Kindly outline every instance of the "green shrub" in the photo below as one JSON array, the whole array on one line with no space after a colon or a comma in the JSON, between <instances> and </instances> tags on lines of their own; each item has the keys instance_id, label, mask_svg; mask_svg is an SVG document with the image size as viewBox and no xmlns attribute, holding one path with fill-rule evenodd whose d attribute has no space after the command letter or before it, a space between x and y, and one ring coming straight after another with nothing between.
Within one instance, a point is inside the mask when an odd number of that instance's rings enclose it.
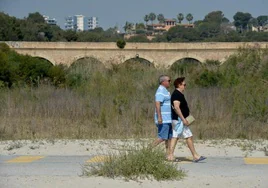
<instances>
[{"instance_id":1,"label":"green shrub","mask_svg":"<svg viewBox=\"0 0 268 188\"><path fill-rule=\"evenodd\" d=\"M207 60L206 59L205 64L212 66L218 66L222 63L220 61L216 60Z\"/></svg>"},{"instance_id":2,"label":"green shrub","mask_svg":"<svg viewBox=\"0 0 268 188\"><path fill-rule=\"evenodd\" d=\"M48 75L51 80L53 84L53 85L58 86L64 86L66 82L66 69L67 69L65 65L59 64L61 65L57 65L50 67L50 68L48 72Z\"/></svg>"},{"instance_id":3,"label":"green shrub","mask_svg":"<svg viewBox=\"0 0 268 188\"><path fill-rule=\"evenodd\" d=\"M170 70L174 72L174 73L181 74L185 74L183 75L190 74L196 69L197 69L200 64L200 62L198 60L189 58L184 58L186 59L179 60L172 64L172 67L171 65Z\"/></svg>"},{"instance_id":4,"label":"green shrub","mask_svg":"<svg viewBox=\"0 0 268 188\"><path fill-rule=\"evenodd\" d=\"M5 43L0 43L0 52L8 53L10 50L9 46Z\"/></svg>"},{"instance_id":5,"label":"green shrub","mask_svg":"<svg viewBox=\"0 0 268 188\"><path fill-rule=\"evenodd\" d=\"M146 35L138 35L136 36L131 37L126 41L130 42L134 42L141 43L146 42L147 43L151 41L148 39L147 39Z\"/></svg>"},{"instance_id":6,"label":"green shrub","mask_svg":"<svg viewBox=\"0 0 268 188\"><path fill-rule=\"evenodd\" d=\"M165 153L157 148L153 150L149 148L144 147L140 148L132 148L127 152L123 152L117 156L116 154L110 155L104 163L94 164L90 164L84 168L84 174L87 175L105 176L110 178L123 177L127 179L132 179L134 180L147 178L149 179L153 178L159 181L162 180L177 180L181 179L186 176L185 172L181 170L178 170L178 165L174 163L166 162L165 159Z\"/></svg>"},{"instance_id":7,"label":"green shrub","mask_svg":"<svg viewBox=\"0 0 268 188\"><path fill-rule=\"evenodd\" d=\"M123 49L124 48L126 44L125 40L121 39L119 39L116 44L117 44L117 47L121 49Z\"/></svg>"},{"instance_id":8,"label":"green shrub","mask_svg":"<svg viewBox=\"0 0 268 188\"><path fill-rule=\"evenodd\" d=\"M202 73L195 78L195 84L199 85L197 86L206 87L219 86L220 83L223 78L222 75L219 71L216 71L204 70Z\"/></svg>"}]
</instances>

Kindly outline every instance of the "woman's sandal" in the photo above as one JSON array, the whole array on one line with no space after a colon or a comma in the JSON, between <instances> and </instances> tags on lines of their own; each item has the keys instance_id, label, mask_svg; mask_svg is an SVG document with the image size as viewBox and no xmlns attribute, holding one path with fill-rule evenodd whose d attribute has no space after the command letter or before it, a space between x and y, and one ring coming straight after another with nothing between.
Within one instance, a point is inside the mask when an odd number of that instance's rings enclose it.
<instances>
[{"instance_id":1,"label":"woman's sandal","mask_svg":"<svg viewBox=\"0 0 268 188\"><path fill-rule=\"evenodd\" d=\"M206 157L202 156L200 156L199 159L196 159L192 161L196 163L198 162L206 159Z\"/></svg>"}]
</instances>

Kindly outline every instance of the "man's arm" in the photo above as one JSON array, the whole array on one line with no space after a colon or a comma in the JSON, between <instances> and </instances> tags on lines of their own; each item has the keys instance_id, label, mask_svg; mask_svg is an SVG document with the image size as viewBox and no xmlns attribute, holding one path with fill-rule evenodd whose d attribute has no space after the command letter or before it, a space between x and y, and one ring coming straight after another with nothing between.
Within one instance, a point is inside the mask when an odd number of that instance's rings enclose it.
<instances>
[{"instance_id":1,"label":"man's arm","mask_svg":"<svg viewBox=\"0 0 268 188\"><path fill-rule=\"evenodd\" d=\"M173 103L174 108L175 112L176 112L183 122L184 125L189 125L188 121L184 118L181 111L179 105L180 107L180 101L175 100Z\"/></svg>"},{"instance_id":2,"label":"man's arm","mask_svg":"<svg viewBox=\"0 0 268 188\"><path fill-rule=\"evenodd\" d=\"M155 103L157 116L158 118L158 124L162 124L161 108L161 105L159 101L156 101Z\"/></svg>"}]
</instances>

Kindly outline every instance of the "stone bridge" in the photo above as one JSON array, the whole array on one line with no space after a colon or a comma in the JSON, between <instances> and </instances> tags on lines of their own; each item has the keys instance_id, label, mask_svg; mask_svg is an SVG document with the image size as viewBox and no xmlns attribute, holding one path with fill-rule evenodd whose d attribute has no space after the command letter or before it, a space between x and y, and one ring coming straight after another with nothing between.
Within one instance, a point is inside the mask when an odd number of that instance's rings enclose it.
<instances>
[{"instance_id":1,"label":"stone bridge","mask_svg":"<svg viewBox=\"0 0 268 188\"><path fill-rule=\"evenodd\" d=\"M267 48L268 42L250 43L222 43L218 42L194 43L127 43L124 49L119 49L115 43L108 43L100 42L96 43L82 42L13 42L6 42L11 48L21 54L25 54L46 59L55 65L60 64L70 65L77 60L88 57L92 57L97 59L103 63L108 68L112 63L117 64L123 63L130 59L138 57L147 60L158 68L167 68L177 61L187 58L195 59L202 63L206 60L218 60L223 63L229 56L237 52L240 47L250 46L253 47Z\"/></svg>"}]
</instances>

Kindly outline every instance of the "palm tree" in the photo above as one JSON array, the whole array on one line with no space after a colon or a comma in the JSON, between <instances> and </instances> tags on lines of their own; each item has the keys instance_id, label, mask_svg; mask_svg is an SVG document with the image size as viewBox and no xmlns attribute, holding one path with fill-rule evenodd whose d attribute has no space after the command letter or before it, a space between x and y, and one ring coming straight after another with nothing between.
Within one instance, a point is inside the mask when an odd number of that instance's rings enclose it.
<instances>
[{"instance_id":1,"label":"palm tree","mask_svg":"<svg viewBox=\"0 0 268 188\"><path fill-rule=\"evenodd\" d=\"M159 22L160 23L164 23L165 19L163 14L159 14L157 17L157 19Z\"/></svg>"},{"instance_id":2,"label":"palm tree","mask_svg":"<svg viewBox=\"0 0 268 188\"><path fill-rule=\"evenodd\" d=\"M150 20L149 15L145 15L144 18L145 23L146 21L146 26L149 20Z\"/></svg>"},{"instance_id":3,"label":"palm tree","mask_svg":"<svg viewBox=\"0 0 268 188\"><path fill-rule=\"evenodd\" d=\"M179 22L180 24L181 22L184 18L184 15L181 13L180 12L177 16L177 18Z\"/></svg>"},{"instance_id":4,"label":"palm tree","mask_svg":"<svg viewBox=\"0 0 268 188\"><path fill-rule=\"evenodd\" d=\"M129 30L130 32L133 28L133 23L127 22L126 21L124 28L125 32L128 33L129 33Z\"/></svg>"},{"instance_id":5,"label":"palm tree","mask_svg":"<svg viewBox=\"0 0 268 188\"><path fill-rule=\"evenodd\" d=\"M190 13L188 13L186 17L186 18L189 23L190 25L190 23L193 19L193 15Z\"/></svg>"},{"instance_id":6,"label":"palm tree","mask_svg":"<svg viewBox=\"0 0 268 188\"><path fill-rule=\"evenodd\" d=\"M153 26L153 22L156 18L156 17L155 13L150 13L149 15L149 19L151 22Z\"/></svg>"}]
</instances>

